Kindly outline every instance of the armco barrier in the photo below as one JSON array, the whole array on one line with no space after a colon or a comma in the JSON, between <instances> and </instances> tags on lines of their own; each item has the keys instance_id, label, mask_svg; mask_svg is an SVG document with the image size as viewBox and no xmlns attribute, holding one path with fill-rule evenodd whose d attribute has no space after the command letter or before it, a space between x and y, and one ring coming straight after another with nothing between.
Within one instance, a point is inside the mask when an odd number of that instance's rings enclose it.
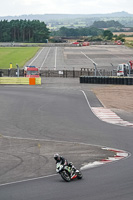
<instances>
[{"instance_id":1,"label":"armco barrier","mask_svg":"<svg viewBox=\"0 0 133 200\"><path fill-rule=\"evenodd\" d=\"M0 84L11 84L18 85L16 84L21 85L41 85L41 78L35 78L21 77L0 77Z\"/></svg>"},{"instance_id":2,"label":"armco barrier","mask_svg":"<svg viewBox=\"0 0 133 200\"><path fill-rule=\"evenodd\" d=\"M112 84L127 85L133 85L133 77L110 77L104 76L100 77L96 76L98 77L92 76L81 76L80 79L80 83L100 84Z\"/></svg>"}]
</instances>

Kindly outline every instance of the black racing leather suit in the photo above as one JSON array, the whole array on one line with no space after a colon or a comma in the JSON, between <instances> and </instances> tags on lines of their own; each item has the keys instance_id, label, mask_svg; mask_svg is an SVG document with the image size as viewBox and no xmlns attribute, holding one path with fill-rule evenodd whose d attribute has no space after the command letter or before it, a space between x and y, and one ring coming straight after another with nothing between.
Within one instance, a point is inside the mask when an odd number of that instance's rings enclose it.
<instances>
[{"instance_id":1,"label":"black racing leather suit","mask_svg":"<svg viewBox=\"0 0 133 200\"><path fill-rule=\"evenodd\" d=\"M63 157L61 156L59 157L61 158L56 160L56 165L59 161L62 165L68 165L68 161Z\"/></svg>"}]
</instances>

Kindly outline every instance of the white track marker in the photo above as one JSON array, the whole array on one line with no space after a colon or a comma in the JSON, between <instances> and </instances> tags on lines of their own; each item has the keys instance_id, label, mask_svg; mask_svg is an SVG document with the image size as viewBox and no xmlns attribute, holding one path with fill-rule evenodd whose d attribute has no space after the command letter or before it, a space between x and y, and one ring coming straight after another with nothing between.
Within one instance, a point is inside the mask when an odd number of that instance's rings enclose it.
<instances>
[{"instance_id":1,"label":"white track marker","mask_svg":"<svg viewBox=\"0 0 133 200\"><path fill-rule=\"evenodd\" d=\"M45 47L42 48L42 49L37 55L29 64L29 66L32 65L32 64L38 57L42 52L43 51Z\"/></svg>"},{"instance_id":2,"label":"white track marker","mask_svg":"<svg viewBox=\"0 0 133 200\"><path fill-rule=\"evenodd\" d=\"M26 182L37 180L51 177L58 175L56 174L50 174L52 175L48 175L40 177L28 179L23 180L19 181L13 182L2 184L0 184L0 188L1 186L5 186L15 184Z\"/></svg>"},{"instance_id":3,"label":"white track marker","mask_svg":"<svg viewBox=\"0 0 133 200\"><path fill-rule=\"evenodd\" d=\"M55 63L54 70L56 70L57 66L57 48L56 46L55 53Z\"/></svg>"},{"instance_id":4,"label":"white track marker","mask_svg":"<svg viewBox=\"0 0 133 200\"><path fill-rule=\"evenodd\" d=\"M51 47L50 47L47 53L45 58L42 63L40 69L40 71L43 66L46 60L51 49Z\"/></svg>"},{"instance_id":5,"label":"white track marker","mask_svg":"<svg viewBox=\"0 0 133 200\"><path fill-rule=\"evenodd\" d=\"M81 51L82 54L94 64L97 65L97 63L96 63L84 53Z\"/></svg>"}]
</instances>

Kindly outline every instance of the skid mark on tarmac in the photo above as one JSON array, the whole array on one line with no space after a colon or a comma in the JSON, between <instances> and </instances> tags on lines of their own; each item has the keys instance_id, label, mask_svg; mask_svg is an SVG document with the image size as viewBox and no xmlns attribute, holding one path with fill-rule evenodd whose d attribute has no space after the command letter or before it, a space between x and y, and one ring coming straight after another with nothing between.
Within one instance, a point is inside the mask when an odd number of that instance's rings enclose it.
<instances>
[{"instance_id":1,"label":"skid mark on tarmac","mask_svg":"<svg viewBox=\"0 0 133 200\"><path fill-rule=\"evenodd\" d=\"M127 121L125 121L122 119L115 113L109 109L102 107L91 107L91 108L93 112L99 119L108 123L114 124L118 125L125 126L133 127L133 123L131 123Z\"/></svg>"}]
</instances>

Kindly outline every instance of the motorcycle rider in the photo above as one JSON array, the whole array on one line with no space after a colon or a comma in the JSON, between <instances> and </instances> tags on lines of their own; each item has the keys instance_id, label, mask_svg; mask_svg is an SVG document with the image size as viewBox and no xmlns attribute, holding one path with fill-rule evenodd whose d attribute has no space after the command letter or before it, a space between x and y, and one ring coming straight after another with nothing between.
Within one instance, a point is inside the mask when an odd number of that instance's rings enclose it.
<instances>
[{"instance_id":1,"label":"motorcycle rider","mask_svg":"<svg viewBox=\"0 0 133 200\"><path fill-rule=\"evenodd\" d=\"M63 164L65 166L66 165L68 166L73 170L71 171L75 173L76 169L73 164L74 163L70 162L68 164L68 162L65 158L61 156L57 153L55 155L54 153L54 158L56 161L56 165L59 161L60 162L62 166Z\"/></svg>"}]
</instances>

